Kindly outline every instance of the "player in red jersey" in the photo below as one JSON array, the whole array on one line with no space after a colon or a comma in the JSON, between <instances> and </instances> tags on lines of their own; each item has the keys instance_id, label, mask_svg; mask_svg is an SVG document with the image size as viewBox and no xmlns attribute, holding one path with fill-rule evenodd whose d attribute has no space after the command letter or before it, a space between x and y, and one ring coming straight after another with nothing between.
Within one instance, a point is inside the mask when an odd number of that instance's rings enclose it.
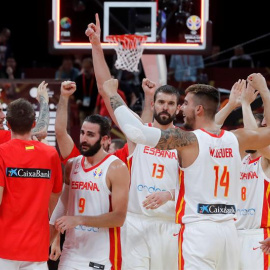
<instances>
[{"instance_id":1,"label":"player in red jersey","mask_svg":"<svg viewBox=\"0 0 270 270\"><path fill-rule=\"evenodd\" d=\"M7 117L8 126L11 130L11 140L0 145L0 255L0 269L47 269L47 265L49 245L49 226L48 213L52 212L55 204L55 200L62 189L62 170L59 156L55 148L35 140L31 140L31 129L35 124L35 113L32 105L27 101L23 99L18 99L8 104Z\"/></svg>"}]
</instances>

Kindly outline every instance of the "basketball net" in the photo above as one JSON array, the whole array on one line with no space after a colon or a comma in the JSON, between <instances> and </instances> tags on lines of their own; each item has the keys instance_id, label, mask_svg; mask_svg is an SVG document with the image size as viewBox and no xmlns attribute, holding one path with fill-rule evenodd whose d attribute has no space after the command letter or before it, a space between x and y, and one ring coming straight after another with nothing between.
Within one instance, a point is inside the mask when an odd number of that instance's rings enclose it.
<instances>
[{"instance_id":1,"label":"basketball net","mask_svg":"<svg viewBox=\"0 0 270 270\"><path fill-rule=\"evenodd\" d=\"M142 45L146 42L147 38L147 36L132 35L111 35L106 37L106 38L110 43L114 43L118 44L114 48L117 54L117 59L115 63L115 65L116 69L120 69L125 70L132 72L137 72L138 70L138 65L144 49Z\"/></svg>"}]
</instances>

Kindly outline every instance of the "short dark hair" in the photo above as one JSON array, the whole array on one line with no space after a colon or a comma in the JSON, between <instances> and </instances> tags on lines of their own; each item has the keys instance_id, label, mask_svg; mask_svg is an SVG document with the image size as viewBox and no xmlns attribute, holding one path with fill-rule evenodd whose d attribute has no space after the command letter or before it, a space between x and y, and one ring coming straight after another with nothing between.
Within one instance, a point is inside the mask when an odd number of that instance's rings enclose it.
<instances>
[{"instance_id":1,"label":"short dark hair","mask_svg":"<svg viewBox=\"0 0 270 270\"><path fill-rule=\"evenodd\" d=\"M180 95L178 90L174 87L170 85L162 85L164 86L160 86L155 92L154 97L154 102L156 101L156 97L158 93L163 93L171 95L175 95L177 99L177 104L179 104L180 100Z\"/></svg>"},{"instance_id":2,"label":"short dark hair","mask_svg":"<svg viewBox=\"0 0 270 270\"><path fill-rule=\"evenodd\" d=\"M114 138L116 139L112 139L111 142L112 143L116 144L115 145L115 149L119 149L123 148L126 142L125 140L118 138Z\"/></svg>"},{"instance_id":3,"label":"short dark hair","mask_svg":"<svg viewBox=\"0 0 270 270\"><path fill-rule=\"evenodd\" d=\"M220 94L218 90L214 87L209 85L203 84L194 84L190 86L185 90L185 94L190 93L194 94L197 105L201 105L203 106L207 116L210 118L214 118L216 113L217 113L220 102Z\"/></svg>"},{"instance_id":4,"label":"short dark hair","mask_svg":"<svg viewBox=\"0 0 270 270\"><path fill-rule=\"evenodd\" d=\"M18 134L23 135L31 131L33 124L35 120L35 112L33 107L31 103L23 98L20 98L8 104L6 118L10 126L12 131Z\"/></svg>"},{"instance_id":5,"label":"short dark hair","mask_svg":"<svg viewBox=\"0 0 270 270\"><path fill-rule=\"evenodd\" d=\"M262 127L262 125L261 125L264 118L264 115L261 113L255 113L254 116L255 120L259 122L259 127Z\"/></svg>"},{"instance_id":6,"label":"short dark hair","mask_svg":"<svg viewBox=\"0 0 270 270\"><path fill-rule=\"evenodd\" d=\"M101 137L106 136L110 136L111 125L111 121L106 117L104 117L98 114L93 114L95 115L90 115L85 118L84 121L92 123L97 124L100 126L100 133Z\"/></svg>"}]
</instances>

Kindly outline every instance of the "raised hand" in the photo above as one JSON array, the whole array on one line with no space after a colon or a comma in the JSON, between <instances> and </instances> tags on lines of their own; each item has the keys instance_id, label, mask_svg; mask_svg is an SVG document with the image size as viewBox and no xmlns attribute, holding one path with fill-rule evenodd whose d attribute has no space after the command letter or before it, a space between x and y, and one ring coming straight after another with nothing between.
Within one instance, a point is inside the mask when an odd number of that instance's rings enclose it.
<instances>
[{"instance_id":1,"label":"raised hand","mask_svg":"<svg viewBox=\"0 0 270 270\"><path fill-rule=\"evenodd\" d=\"M72 81L64 81L63 83L62 81L61 88L61 95L64 96L68 97L72 95L76 90L76 83Z\"/></svg>"},{"instance_id":2,"label":"raised hand","mask_svg":"<svg viewBox=\"0 0 270 270\"><path fill-rule=\"evenodd\" d=\"M95 14L96 24L92 23L89 24L85 32L86 36L90 37L89 38L89 40L92 45L99 44L100 44L100 33L101 33L99 17L97 13Z\"/></svg>"},{"instance_id":3,"label":"raised hand","mask_svg":"<svg viewBox=\"0 0 270 270\"><path fill-rule=\"evenodd\" d=\"M245 103L250 104L255 100L259 92L260 91L255 90L249 82L247 86L242 92L241 99L242 105L245 101Z\"/></svg>"},{"instance_id":4,"label":"raised hand","mask_svg":"<svg viewBox=\"0 0 270 270\"><path fill-rule=\"evenodd\" d=\"M248 82L254 89L258 90L261 94L267 92L267 93L269 92L265 78L261 73L254 73L250 75L249 75L247 79Z\"/></svg>"},{"instance_id":5,"label":"raised hand","mask_svg":"<svg viewBox=\"0 0 270 270\"><path fill-rule=\"evenodd\" d=\"M234 108L240 107L241 105L241 95L246 82L243 80L239 79L232 87L229 98L229 102L232 106Z\"/></svg>"},{"instance_id":6,"label":"raised hand","mask_svg":"<svg viewBox=\"0 0 270 270\"><path fill-rule=\"evenodd\" d=\"M148 78L144 78L142 82L142 87L145 94L145 95L154 96L154 94L156 90L156 83L152 81L151 82Z\"/></svg>"},{"instance_id":7,"label":"raised hand","mask_svg":"<svg viewBox=\"0 0 270 270\"><path fill-rule=\"evenodd\" d=\"M45 81L42 81L38 87L37 91L37 95L36 99L37 99L39 103L40 101L41 96L44 97L45 100L48 104L49 100L47 89L48 83L45 83Z\"/></svg>"}]
</instances>

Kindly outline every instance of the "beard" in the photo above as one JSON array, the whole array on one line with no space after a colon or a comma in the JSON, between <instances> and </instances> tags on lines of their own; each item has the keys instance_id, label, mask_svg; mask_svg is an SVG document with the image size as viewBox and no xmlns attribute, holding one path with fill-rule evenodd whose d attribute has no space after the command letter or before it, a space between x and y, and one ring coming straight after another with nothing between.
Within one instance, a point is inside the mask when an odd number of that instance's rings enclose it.
<instances>
[{"instance_id":1,"label":"beard","mask_svg":"<svg viewBox=\"0 0 270 270\"><path fill-rule=\"evenodd\" d=\"M257 152L257 150L245 150L245 152L249 154L253 154Z\"/></svg>"},{"instance_id":2,"label":"beard","mask_svg":"<svg viewBox=\"0 0 270 270\"><path fill-rule=\"evenodd\" d=\"M175 113L172 115L168 114L170 113L164 112L164 111L159 113L158 115L154 109L154 119L161 125L167 125L174 121L175 117L176 117L176 113ZM166 116L163 115L165 114Z\"/></svg>"},{"instance_id":3,"label":"beard","mask_svg":"<svg viewBox=\"0 0 270 270\"><path fill-rule=\"evenodd\" d=\"M81 154L86 157L91 157L95 155L101 148L101 143L100 145L101 140L101 136L100 138L96 143L92 145L85 143L80 143L80 149L79 149ZM83 151L82 146L88 146L89 148L88 150L84 150Z\"/></svg>"}]
</instances>

